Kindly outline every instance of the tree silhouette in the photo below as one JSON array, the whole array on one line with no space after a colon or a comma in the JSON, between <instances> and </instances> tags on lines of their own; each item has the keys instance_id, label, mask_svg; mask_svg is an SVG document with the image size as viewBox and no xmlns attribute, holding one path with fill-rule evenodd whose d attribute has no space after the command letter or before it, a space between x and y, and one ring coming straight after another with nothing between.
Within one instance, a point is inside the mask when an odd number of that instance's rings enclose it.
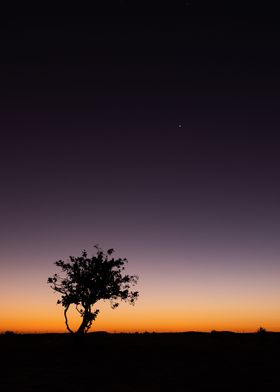
<instances>
[{"instance_id":1,"label":"tree silhouette","mask_svg":"<svg viewBox=\"0 0 280 392\"><path fill-rule=\"evenodd\" d=\"M61 294L61 298L56 302L64 307L64 314L66 327L70 333L75 333L69 326L67 315L68 308L73 304L82 318L82 322L76 332L78 334L82 334L87 333L99 312L98 308L92 311L92 306L100 300L110 300L112 309L117 307L122 300L126 301L133 305L138 297L138 291L131 291L131 286L134 286L138 280L138 276L124 274L124 266L127 262L127 258L113 258L112 255L115 249L109 249L106 253L96 245L96 254L90 258L84 249L80 257L70 256L67 262L62 260L56 261L55 265L61 269L63 273L62 277L56 273L51 277L48 278L48 283L53 290Z\"/></svg>"}]
</instances>

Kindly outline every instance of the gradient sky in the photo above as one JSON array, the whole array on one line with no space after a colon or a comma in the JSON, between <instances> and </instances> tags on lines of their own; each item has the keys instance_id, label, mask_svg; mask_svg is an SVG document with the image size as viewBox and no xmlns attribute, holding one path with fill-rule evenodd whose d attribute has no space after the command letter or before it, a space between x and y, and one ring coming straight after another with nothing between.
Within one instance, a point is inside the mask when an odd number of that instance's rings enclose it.
<instances>
[{"instance_id":1,"label":"gradient sky","mask_svg":"<svg viewBox=\"0 0 280 392\"><path fill-rule=\"evenodd\" d=\"M57 297L45 283L55 270L54 261L79 254L83 248L93 252L93 245L98 244L104 249L115 248L117 255L129 258L128 271L139 275L140 298L134 308L124 304L114 311L105 303L92 329L114 331L157 331L216 330L255 331L261 326L280 332L280 201L279 70L279 26L273 18L273 10L255 10L256 14L237 4L222 8L202 2L182 2L156 9L144 5L136 10L124 0L109 12L101 8L89 15L37 16L13 15L1 23L0 108L0 200L0 301L1 307L0 330L29 331L65 331L62 308L56 305Z\"/></svg>"}]
</instances>

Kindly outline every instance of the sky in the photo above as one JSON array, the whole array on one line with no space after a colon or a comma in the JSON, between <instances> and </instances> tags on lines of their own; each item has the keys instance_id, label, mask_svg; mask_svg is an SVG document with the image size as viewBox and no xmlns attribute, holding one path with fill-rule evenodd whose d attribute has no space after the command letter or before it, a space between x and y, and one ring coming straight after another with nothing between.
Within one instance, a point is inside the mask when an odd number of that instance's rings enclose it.
<instances>
[{"instance_id":1,"label":"sky","mask_svg":"<svg viewBox=\"0 0 280 392\"><path fill-rule=\"evenodd\" d=\"M139 275L139 298L134 308L125 303L113 311L107 303L96 304L102 311L93 325L93 330L106 330L112 332L214 330L255 331L261 326L269 330L280 331L280 233L279 81L279 29L272 7L250 9L238 2L229 2L222 7L220 2L179 1L153 7L141 1L132 7L128 1L120 1L108 9L101 5L91 13L71 13L53 16L13 14L1 18L0 101L0 304L1 308L0 329L21 332L64 332L65 328L62 308L55 304L58 298L47 285L47 278L56 272L55 261L79 254L84 249L93 254L95 243L105 249L114 248L117 256L128 258L127 271ZM78 324L74 314L71 323Z\"/></svg>"}]
</instances>

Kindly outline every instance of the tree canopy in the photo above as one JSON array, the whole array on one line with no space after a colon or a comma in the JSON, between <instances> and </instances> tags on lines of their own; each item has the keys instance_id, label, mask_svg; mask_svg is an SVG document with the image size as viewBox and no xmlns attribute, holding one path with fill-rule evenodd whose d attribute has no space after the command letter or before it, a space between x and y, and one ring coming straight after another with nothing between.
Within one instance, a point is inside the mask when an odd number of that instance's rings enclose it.
<instances>
[{"instance_id":1,"label":"tree canopy","mask_svg":"<svg viewBox=\"0 0 280 392\"><path fill-rule=\"evenodd\" d=\"M82 321L76 333L81 334L88 332L93 322L99 313L99 309L91 309L99 300L109 300L113 309L117 307L122 300L134 305L139 295L138 291L134 291L130 288L137 284L138 276L125 274L124 272L127 258L113 258L114 249L110 249L105 252L96 245L96 254L89 258L85 249L79 257L70 256L68 261L59 260L54 264L62 270L62 276L56 273L51 277L48 278L48 283L53 290L61 294L61 298L56 302L64 307L64 314L66 326L69 332L74 333L74 331L70 328L67 316L67 311L71 305L75 305L75 308L82 318Z\"/></svg>"}]
</instances>

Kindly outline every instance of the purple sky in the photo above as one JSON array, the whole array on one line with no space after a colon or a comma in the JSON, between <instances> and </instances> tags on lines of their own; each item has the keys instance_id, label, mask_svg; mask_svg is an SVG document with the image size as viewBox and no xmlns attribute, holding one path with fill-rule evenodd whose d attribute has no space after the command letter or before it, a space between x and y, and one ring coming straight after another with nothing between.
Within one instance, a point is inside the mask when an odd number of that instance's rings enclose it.
<instances>
[{"instance_id":1,"label":"purple sky","mask_svg":"<svg viewBox=\"0 0 280 392\"><path fill-rule=\"evenodd\" d=\"M191 2L188 11L159 16L142 19L131 12L131 16L108 17L101 13L93 18L78 16L58 18L13 16L2 26L1 41L2 46L0 107L1 135L0 153L1 189L1 208L0 266L3 278L19 271L14 286L23 273L47 278L53 261L98 243L105 248L114 247L131 260L131 268L142 277L143 297L152 301L153 284L158 287L163 298L170 271L176 272L170 286L174 288L180 283L186 290L190 282L181 282L181 277L193 275L193 283L200 275L205 287L210 287L220 274L220 283L235 276L231 290L236 296L246 288L246 276L257 276L257 284L253 284L255 294L262 283L269 290L271 280L278 274L280 280L279 246L279 166L279 30L278 26L259 14L257 23L238 12L231 14L227 8L222 16L206 10L204 16ZM274 297L280 299L280 291L276 292Z\"/></svg>"}]
</instances>

